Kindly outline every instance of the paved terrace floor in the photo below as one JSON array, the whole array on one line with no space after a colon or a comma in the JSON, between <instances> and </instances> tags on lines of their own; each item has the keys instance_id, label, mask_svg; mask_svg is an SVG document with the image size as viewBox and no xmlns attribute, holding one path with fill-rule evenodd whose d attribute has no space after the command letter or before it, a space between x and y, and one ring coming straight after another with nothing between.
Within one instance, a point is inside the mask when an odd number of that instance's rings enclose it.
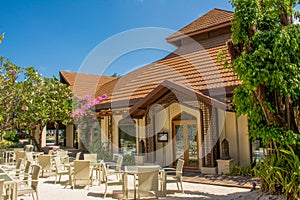
<instances>
[{"instance_id":1,"label":"paved terrace floor","mask_svg":"<svg viewBox=\"0 0 300 200\"><path fill-rule=\"evenodd\" d=\"M279 199L284 199L281 198L263 195L258 191L250 191L250 188L233 187L233 185L229 186L221 186L216 184L219 184L229 182L229 178L225 179L222 182L220 177L215 181L213 176L209 177L202 177L190 176L183 178L192 182L184 182L183 185L185 192L184 194L178 191L177 192L177 188L176 183L169 183L167 186L168 191L166 197L159 199L190 199L221 200L232 200L237 199L256 200ZM92 187L86 188L88 187L83 188L78 185L75 189L71 189L71 187L65 185L67 181L68 176L62 176L61 183L54 184L55 176L48 176L50 177L40 178L39 190L39 199L42 200L70 200L88 200L103 199L103 194L105 187L103 183L99 187L97 181L94 182ZM119 186L110 186L108 189L108 193L106 199L122 199L121 191L123 187ZM132 199L133 195L133 177L129 177L129 198ZM33 198L30 196L23 196L18 198L20 200L28 200ZM207 184L200 184L205 180ZM231 184L235 181L231 180Z\"/></svg>"}]
</instances>

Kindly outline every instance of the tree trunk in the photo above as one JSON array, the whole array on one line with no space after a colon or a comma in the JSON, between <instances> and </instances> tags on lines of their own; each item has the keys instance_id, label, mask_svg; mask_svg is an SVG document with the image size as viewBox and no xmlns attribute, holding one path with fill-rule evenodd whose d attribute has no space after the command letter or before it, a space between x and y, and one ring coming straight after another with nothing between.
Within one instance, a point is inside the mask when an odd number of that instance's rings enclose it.
<instances>
[{"instance_id":1,"label":"tree trunk","mask_svg":"<svg viewBox=\"0 0 300 200\"><path fill-rule=\"evenodd\" d=\"M39 151L40 151L41 153L42 149L40 145L36 139L31 133L29 136L32 141L33 141L35 147L36 146L38 150Z\"/></svg>"},{"instance_id":2,"label":"tree trunk","mask_svg":"<svg viewBox=\"0 0 300 200\"><path fill-rule=\"evenodd\" d=\"M59 124L55 124L55 144L58 145L59 143Z\"/></svg>"}]
</instances>

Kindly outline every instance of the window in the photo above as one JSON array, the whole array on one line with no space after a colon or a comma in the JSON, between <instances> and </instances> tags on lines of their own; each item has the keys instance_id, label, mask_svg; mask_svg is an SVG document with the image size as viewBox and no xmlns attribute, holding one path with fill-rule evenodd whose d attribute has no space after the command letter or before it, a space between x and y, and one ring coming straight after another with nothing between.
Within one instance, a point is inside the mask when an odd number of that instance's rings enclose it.
<instances>
[{"instance_id":1,"label":"window","mask_svg":"<svg viewBox=\"0 0 300 200\"><path fill-rule=\"evenodd\" d=\"M135 154L136 152L136 126L134 121L130 118L126 118L119 121L119 149L120 153L129 154Z\"/></svg>"}]
</instances>

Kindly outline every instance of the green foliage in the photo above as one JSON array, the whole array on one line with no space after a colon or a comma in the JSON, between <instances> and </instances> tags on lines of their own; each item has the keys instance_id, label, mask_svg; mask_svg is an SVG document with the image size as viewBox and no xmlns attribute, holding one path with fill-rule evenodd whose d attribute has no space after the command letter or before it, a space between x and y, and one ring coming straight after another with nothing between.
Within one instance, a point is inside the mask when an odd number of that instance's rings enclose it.
<instances>
[{"instance_id":1,"label":"green foliage","mask_svg":"<svg viewBox=\"0 0 300 200\"><path fill-rule=\"evenodd\" d=\"M300 26L295 24L281 24L281 15L293 15L295 12L293 8L297 2L295 1L264 0L260 1L244 0L231 0L232 4L236 9L234 15L232 30L233 31L232 38L235 44L241 43L243 48L240 54L232 63L235 72L242 81L241 85L235 89L234 94L233 103L238 114L248 114L250 131L250 137L254 139L258 138L262 139L265 145L275 142L299 145L300 140L299 135L299 131L294 124L299 123L300 85ZM256 26L251 35L249 32L249 27ZM288 116L285 112L289 112Z\"/></svg>"},{"instance_id":2,"label":"green foliage","mask_svg":"<svg viewBox=\"0 0 300 200\"><path fill-rule=\"evenodd\" d=\"M18 143L20 138L20 135L17 134L13 131L5 131L5 133L3 137L3 139L14 143Z\"/></svg>"},{"instance_id":3,"label":"green foliage","mask_svg":"<svg viewBox=\"0 0 300 200\"><path fill-rule=\"evenodd\" d=\"M255 175L254 176L254 171L252 170L251 165L244 166L242 165L233 165L230 167L230 171L229 175L236 176L243 176L254 177Z\"/></svg>"},{"instance_id":4,"label":"green foliage","mask_svg":"<svg viewBox=\"0 0 300 200\"><path fill-rule=\"evenodd\" d=\"M123 157L123 165L127 166L130 165L135 165L135 157L134 156L129 154L125 154Z\"/></svg>"},{"instance_id":5,"label":"green foliage","mask_svg":"<svg viewBox=\"0 0 300 200\"><path fill-rule=\"evenodd\" d=\"M12 146L13 144L13 142L5 140L0 140L0 149L6 149Z\"/></svg>"},{"instance_id":6,"label":"green foliage","mask_svg":"<svg viewBox=\"0 0 300 200\"><path fill-rule=\"evenodd\" d=\"M1 45L3 38L4 40L4 34L3 32L0 36L0 43Z\"/></svg>"},{"instance_id":7,"label":"green foliage","mask_svg":"<svg viewBox=\"0 0 300 200\"><path fill-rule=\"evenodd\" d=\"M267 158L256 168L256 172L261 178L263 182L263 190L270 192L280 191L290 198L299 197L300 186L299 182L300 130L300 111L299 113L300 104L300 26L292 22L293 17L299 16L299 12L295 11L295 6L300 1L292 0L230 0L235 9L232 30L232 43L228 45L234 71L242 82L242 84L234 90L233 104L238 114L244 114L248 116L249 126L249 134L251 139L261 139L264 146L271 147L274 149L271 156ZM239 174L239 169L235 169Z\"/></svg>"},{"instance_id":8,"label":"green foliage","mask_svg":"<svg viewBox=\"0 0 300 200\"><path fill-rule=\"evenodd\" d=\"M300 197L300 162L299 157L295 154L293 149L290 147L282 148L280 146L278 154L273 153L268 157L264 158L261 163L258 164L254 169L255 173L260 177L262 184L262 189L267 192L272 193L282 193L289 199L296 199Z\"/></svg>"},{"instance_id":9,"label":"green foliage","mask_svg":"<svg viewBox=\"0 0 300 200\"><path fill-rule=\"evenodd\" d=\"M48 123L57 123L68 124L71 120L70 116L72 103L71 105L72 94L70 90L66 85L61 83L57 77L43 79L41 74L32 67L22 68L1 57L0 61L1 66L0 71L0 129L5 130L21 129L30 130L34 129L40 124L42 128Z\"/></svg>"}]
</instances>

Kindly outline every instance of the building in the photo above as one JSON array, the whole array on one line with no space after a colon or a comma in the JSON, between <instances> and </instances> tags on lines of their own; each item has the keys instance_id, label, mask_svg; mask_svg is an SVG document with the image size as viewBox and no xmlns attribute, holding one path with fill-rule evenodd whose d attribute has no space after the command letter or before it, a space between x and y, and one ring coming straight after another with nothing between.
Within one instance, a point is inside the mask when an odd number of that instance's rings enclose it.
<instances>
[{"instance_id":1,"label":"building","mask_svg":"<svg viewBox=\"0 0 300 200\"><path fill-rule=\"evenodd\" d=\"M217 56L220 51L226 51L226 43L231 37L231 21L233 13L225 10L213 9L207 13L168 37L166 41L174 45L178 48L164 58L143 67L121 77L110 80L106 77L94 77L103 81L91 90L96 92L95 96L100 96L105 93L109 97L104 101L95 107L100 124L101 130L101 140L110 142L108 149L113 152L143 155L146 162L155 162L165 165L174 165L177 159L181 158L185 160L185 168L200 169L204 173L216 173L217 160L230 156L238 165L248 165L251 160L250 144L248 136L248 127L246 115L238 117L230 105L233 89L241 83L231 68L226 68L217 61ZM80 91L85 90L81 87L87 88L92 79L88 79L85 86L85 81L81 81L77 88L73 86L74 94L76 89ZM62 81L70 85L72 77L67 75L66 72L60 72Z\"/></svg>"}]
</instances>

